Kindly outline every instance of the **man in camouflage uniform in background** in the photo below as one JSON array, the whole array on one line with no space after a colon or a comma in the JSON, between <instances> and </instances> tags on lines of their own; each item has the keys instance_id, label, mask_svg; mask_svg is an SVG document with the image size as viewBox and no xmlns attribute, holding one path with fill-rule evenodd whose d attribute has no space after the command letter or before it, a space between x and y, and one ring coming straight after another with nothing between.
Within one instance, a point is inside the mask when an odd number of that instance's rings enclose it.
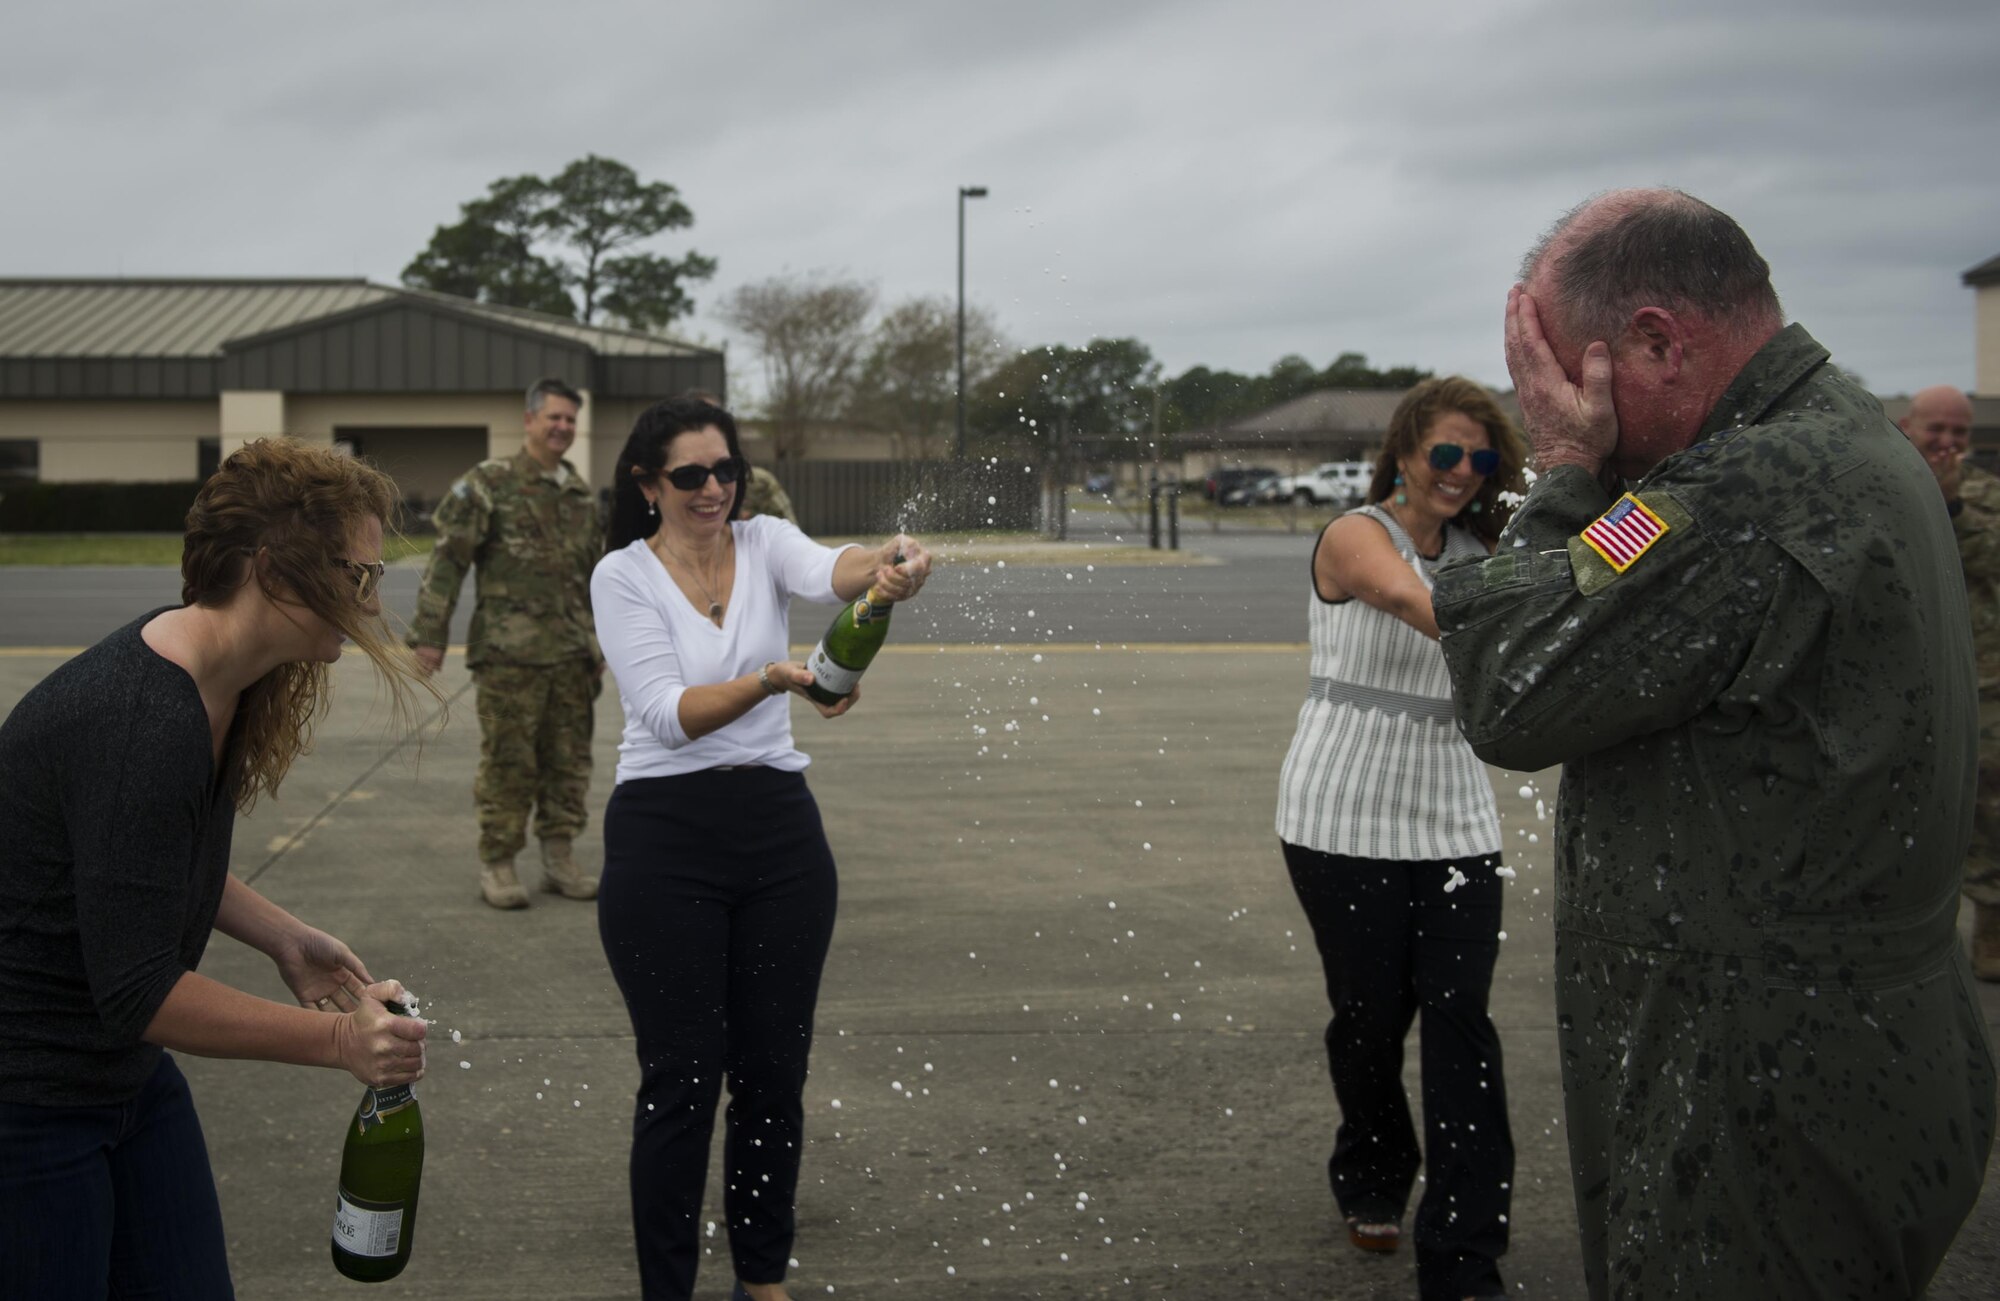
<instances>
[{"instance_id":1,"label":"man in camouflage uniform in background","mask_svg":"<svg viewBox=\"0 0 2000 1301\"><path fill-rule=\"evenodd\" d=\"M1973 902L1975 919L1972 969L1981 980L2000 981L2000 479L1968 462L1973 407L1964 392L1949 386L1935 386L1916 393L1898 426L1931 466L1951 516L1967 588L1979 677L1979 776L1971 839L1965 863L1962 892Z\"/></svg>"},{"instance_id":2,"label":"man in camouflage uniform in background","mask_svg":"<svg viewBox=\"0 0 2000 1301\"><path fill-rule=\"evenodd\" d=\"M515 872L514 858L523 846L531 807L541 851L544 889L574 899L594 899L598 880L583 873L573 857L573 841L585 826L593 718L603 665L590 606L589 579L604 542L594 495L564 455L574 441L582 396L559 379L544 379L527 392L523 448L514 458L483 461L456 481L433 515L438 539L425 572L409 641L427 672L441 665L456 599L467 570L477 568L476 599L466 658L475 678L482 744L474 792L479 825L480 889L486 903L501 910L527 907L528 897Z\"/></svg>"},{"instance_id":3,"label":"man in camouflage uniform in background","mask_svg":"<svg viewBox=\"0 0 2000 1301\"><path fill-rule=\"evenodd\" d=\"M739 517L746 519L762 515L779 517L796 525L798 520L788 496L778 479L769 471L761 467L752 467Z\"/></svg>"},{"instance_id":4,"label":"man in camouflage uniform in background","mask_svg":"<svg viewBox=\"0 0 2000 1301\"><path fill-rule=\"evenodd\" d=\"M1566 217L1530 255L1506 308L1506 351L1539 474L1491 558L1443 568L1433 598L1462 733L1487 762L1522 773L1562 764L1556 823L1555 985L1559 1058L1585 1279L1592 1298L1921 1297L1979 1195L1996 1122L1992 1049L1955 923L1977 771L1976 683L1970 622L1951 524L1921 459L1800 324L1786 325L1765 261L1729 217L1680 192L1651 190L1601 195Z\"/></svg>"},{"instance_id":5,"label":"man in camouflage uniform in background","mask_svg":"<svg viewBox=\"0 0 2000 1301\"><path fill-rule=\"evenodd\" d=\"M797 526L798 520L792 504L780 481L767 469L753 466L737 518L746 519L762 515L779 517ZM718 407L724 406L720 396L707 390L689 389L682 396Z\"/></svg>"}]
</instances>

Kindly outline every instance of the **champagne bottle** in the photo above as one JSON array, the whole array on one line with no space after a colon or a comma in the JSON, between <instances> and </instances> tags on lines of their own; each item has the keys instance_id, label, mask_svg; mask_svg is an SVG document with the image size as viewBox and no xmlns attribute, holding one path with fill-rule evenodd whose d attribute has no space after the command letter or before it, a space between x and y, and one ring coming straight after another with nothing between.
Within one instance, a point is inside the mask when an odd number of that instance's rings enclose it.
<instances>
[{"instance_id":1,"label":"champagne bottle","mask_svg":"<svg viewBox=\"0 0 2000 1301\"><path fill-rule=\"evenodd\" d=\"M805 663L815 680L804 689L811 698L830 707L851 694L885 640L894 604L881 598L874 586L840 611ZM902 563L904 557L898 553L894 563Z\"/></svg>"},{"instance_id":2,"label":"champagne bottle","mask_svg":"<svg viewBox=\"0 0 2000 1301\"><path fill-rule=\"evenodd\" d=\"M405 1268L411 1253L424 1154L424 1132L420 1107L410 1084L366 1089L345 1138L331 1241L333 1263L340 1274L359 1281L378 1282L394 1278ZM397 1015L410 1015L404 1006L391 1002L384 1005Z\"/></svg>"}]
</instances>

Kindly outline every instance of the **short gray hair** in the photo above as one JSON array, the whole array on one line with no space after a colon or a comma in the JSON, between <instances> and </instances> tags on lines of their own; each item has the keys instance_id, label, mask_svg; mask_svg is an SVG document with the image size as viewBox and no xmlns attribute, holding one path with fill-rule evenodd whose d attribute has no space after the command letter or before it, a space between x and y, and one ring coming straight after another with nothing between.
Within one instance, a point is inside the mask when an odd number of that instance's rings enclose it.
<instances>
[{"instance_id":1,"label":"short gray hair","mask_svg":"<svg viewBox=\"0 0 2000 1301\"><path fill-rule=\"evenodd\" d=\"M531 414L539 412L549 396L562 397L581 409L583 402L582 395L558 376L539 380L526 391L525 410Z\"/></svg>"},{"instance_id":2,"label":"short gray hair","mask_svg":"<svg viewBox=\"0 0 2000 1301\"><path fill-rule=\"evenodd\" d=\"M1551 256L1549 304L1571 342L1613 341L1622 333L1633 312L1649 305L1699 315L1721 324L1735 320L1782 323L1782 309L1770 279L1770 268L1740 226L1725 213L1683 192L1667 189L1594 197L1560 217L1523 260L1520 277L1525 283Z\"/></svg>"}]
</instances>

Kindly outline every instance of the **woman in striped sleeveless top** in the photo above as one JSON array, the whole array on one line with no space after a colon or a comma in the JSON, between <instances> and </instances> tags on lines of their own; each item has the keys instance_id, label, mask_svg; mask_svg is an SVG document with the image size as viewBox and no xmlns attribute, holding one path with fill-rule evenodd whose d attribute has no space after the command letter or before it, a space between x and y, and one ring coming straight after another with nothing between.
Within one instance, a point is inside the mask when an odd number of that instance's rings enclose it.
<instances>
[{"instance_id":1,"label":"woman in striped sleeveless top","mask_svg":"<svg viewBox=\"0 0 2000 1301\"><path fill-rule=\"evenodd\" d=\"M1431 598L1432 573L1444 563L1490 554L1505 516L1498 494L1518 487L1525 444L1488 392L1469 380L1453 377L1420 383L1396 409L1366 503L1329 524L1319 536L1312 563L1310 686L1282 772L1276 820L1285 860L1321 955L1333 1015L1324 1037L1341 1118L1329 1166L1333 1193L1356 1248L1393 1252L1422 1155L1428 1153L1428 1183L1414 1222L1420 1295L1436 1299L1505 1294L1497 1263L1507 1244L1513 1161L1498 1038L1486 1011L1501 914L1500 833L1493 795L1483 767L1456 729ZM1425 1136L1421 1154L1401 1080L1404 1040L1419 1009Z\"/></svg>"}]
</instances>

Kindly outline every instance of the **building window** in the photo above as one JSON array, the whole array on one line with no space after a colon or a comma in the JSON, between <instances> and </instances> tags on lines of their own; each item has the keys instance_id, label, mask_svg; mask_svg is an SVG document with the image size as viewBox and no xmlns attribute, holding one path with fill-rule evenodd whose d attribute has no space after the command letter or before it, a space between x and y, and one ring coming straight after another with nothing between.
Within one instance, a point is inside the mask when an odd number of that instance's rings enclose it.
<instances>
[{"instance_id":1,"label":"building window","mask_svg":"<svg viewBox=\"0 0 2000 1301\"><path fill-rule=\"evenodd\" d=\"M39 479L39 440L29 439L0 439L0 480L24 480L33 481Z\"/></svg>"}]
</instances>

